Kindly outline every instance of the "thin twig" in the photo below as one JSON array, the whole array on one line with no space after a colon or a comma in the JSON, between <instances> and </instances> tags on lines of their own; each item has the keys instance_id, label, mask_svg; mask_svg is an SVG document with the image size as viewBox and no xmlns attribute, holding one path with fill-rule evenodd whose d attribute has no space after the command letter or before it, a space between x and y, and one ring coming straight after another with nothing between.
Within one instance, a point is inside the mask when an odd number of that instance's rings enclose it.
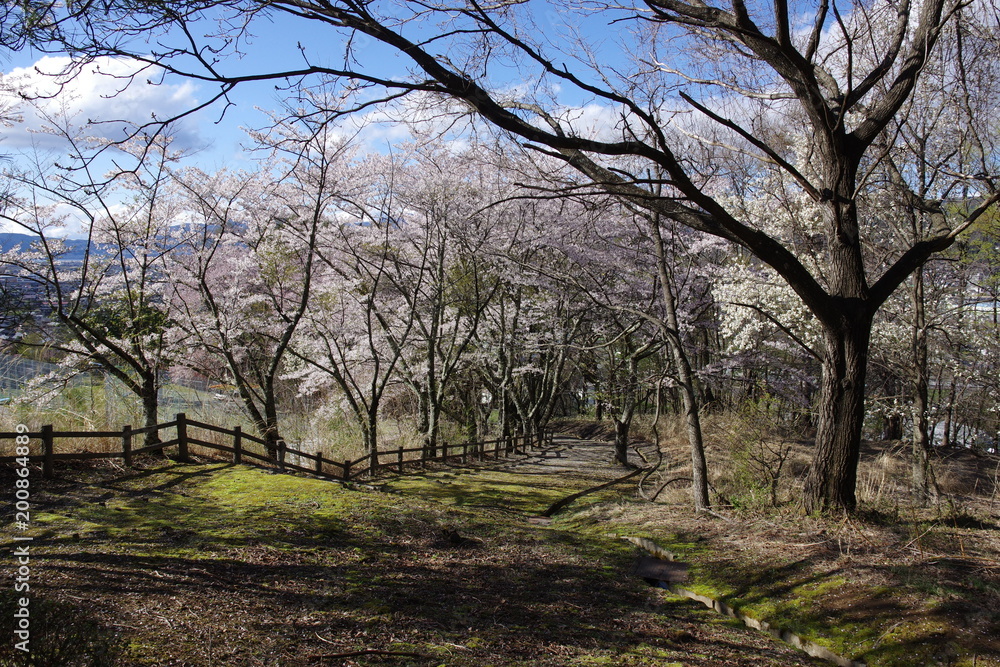
<instances>
[{"instance_id":1,"label":"thin twig","mask_svg":"<svg viewBox=\"0 0 1000 667\"><path fill-rule=\"evenodd\" d=\"M392 651L373 649L362 649L359 650L327 654L319 654L310 656L311 660L335 659L340 658L359 657L369 655L394 656L402 657L423 658L429 658L429 655L414 652ZM335 645L335 642L325 638L317 633L314 633L317 638L328 644Z\"/></svg>"},{"instance_id":2,"label":"thin twig","mask_svg":"<svg viewBox=\"0 0 1000 667\"><path fill-rule=\"evenodd\" d=\"M655 502L659 496L666 487L671 484L678 481L682 481L693 482L693 479L691 477L679 476L670 479L665 482L663 482L657 491L649 498L650 502Z\"/></svg>"}]
</instances>

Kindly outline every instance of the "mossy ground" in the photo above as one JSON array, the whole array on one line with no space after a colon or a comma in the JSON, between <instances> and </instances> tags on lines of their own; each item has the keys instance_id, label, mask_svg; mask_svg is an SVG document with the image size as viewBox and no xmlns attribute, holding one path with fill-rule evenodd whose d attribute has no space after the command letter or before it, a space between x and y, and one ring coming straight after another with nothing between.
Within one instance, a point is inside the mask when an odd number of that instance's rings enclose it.
<instances>
[{"instance_id":1,"label":"mossy ground","mask_svg":"<svg viewBox=\"0 0 1000 667\"><path fill-rule=\"evenodd\" d=\"M569 518L540 526L530 516L574 484L534 476L520 483L503 469L468 471L451 467L381 482L382 491L220 463L183 464L147 458L136 470L107 465L59 469L58 480L33 482L32 596L50 617L87 622L94 645L80 648L90 659L61 664L109 664L142 665L736 665L815 665L794 651L681 599L666 596L628 575L635 549L599 530L579 531ZM39 618L33 649L65 637L67 622L42 632ZM1 664L23 664L6 644L0 647ZM616 502L611 491L586 503Z\"/></svg>"},{"instance_id":2,"label":"mossy ground","mask_svg":"<svg viewBox=\"0 0 1000 667\"><path fill-rule=\"evenodd\" d=\"M693 519L680 513L636 504L594 508L584 512L600 525L618 525L651 539L691 566L689 589L723 602L745 614L815 642L844 657L861 661L872 667L908 667L918 665L959 665L993 667L1000 665L1000 580L995 553L976 529L960 529L960 536L945 521L922 526L919 531L936 550L912 554L906 548L912 532L898 524L889 525L797 515L730 513L731 518ZM980 537L975 553L968 552ZM952 535L950 542L940 535Z\"/></svg>"}]
</instances>

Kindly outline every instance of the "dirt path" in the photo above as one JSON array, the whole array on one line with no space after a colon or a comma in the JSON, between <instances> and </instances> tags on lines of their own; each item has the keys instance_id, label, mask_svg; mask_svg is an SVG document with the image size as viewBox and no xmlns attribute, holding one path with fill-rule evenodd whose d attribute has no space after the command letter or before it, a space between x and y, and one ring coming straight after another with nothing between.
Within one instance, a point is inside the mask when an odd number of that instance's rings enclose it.
<instances>
[{"instance_id":1,"label":"dirt path","mask_svg":"<svg viewBox=\"0 0 1000 667\"><path fill-rule=\"evenodd\" d=\"M613 461L613 443L576 438L572 436L558 435L554 437L552 446L530 452L527 456L513 459L505 466L511 469L529 472L536 470L546 474L574 476L585 482L589 480L595 484L620 476L626 472L626 468ZM652 444L629 448L629 464L640 468L648 464L636 452L636 447L648 458L653 454Z\"/></svg>"},{"instance_id":2,"label":"dirt path","mask_svg":"<svg viewBox=\"0 0 1000 667\"><path fill-rule=\"evenodd\" d=\"M613 447L611 443L580 439L570 436L557 436L551 446L516 455L500 461L489 461L467 466L439 466L424 472L387 476L375 483L375 488L398 493L418 494L447 504L505 510L525 516L539 516L555 504L583 491L608 483L647 464L635 451L630 451L629 462L635 468L627 469L613 461ZM629 482L619 487L609 489L609 493L627 492ZM608 496L596 494L589 501Z\"/></svg>"}]
</instances>

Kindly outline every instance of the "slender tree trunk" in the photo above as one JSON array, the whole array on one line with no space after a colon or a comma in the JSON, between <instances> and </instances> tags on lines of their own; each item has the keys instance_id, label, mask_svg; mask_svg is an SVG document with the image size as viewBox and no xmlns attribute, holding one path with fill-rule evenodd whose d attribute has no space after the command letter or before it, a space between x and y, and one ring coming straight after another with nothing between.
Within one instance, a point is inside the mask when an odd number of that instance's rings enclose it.
<instances>
[{"instance_id":1,"label":"slender tree trunk","mask_svg":"<svg viewBox=\"0 0 1000 667\"><path fill-rule=\"evenodd\" d=\"M432 413L431 399L427 389L421 385L414 385L418 401L418 421L417 430L422 438L425 457L430 458L436 454L436 448L432 432Z\"/></svg>"},{"instance_id":2,"label":"slender tree trunk","mask_svg":"<svg viewBox=\"0 0 1000 667\"><path fill-rule=\"evenodd\" d=\"M958 438L953 438L953 423L955 400L957 388L957 383L953 375L949 383L948 396L945 411L945 418L942 427L942 434L941 447L946 449L952 447Z\"/></svg>"},{"instance_id":3,"label":"slender tree trunk","mask_svg":"<svg viewBox=\"0 0 1000 667\"><path fill-rule=\"evenodd\" d=\"M489 433L489 420L494 402L492 398L488 401L484 401L482 395L483 389L480 385L477 389L473 407L474 412L475 428L472 438L474 442L479 442L486 439Z\"/></svg>"},{"instance_id":4,"label":"slender tree trunk","mask_svg":"<svg viewBox=\"0 0 1000 667\"><path fill-rule=\"evenodd\" d=\"M499 419L498 438L503 439L508 438L512 432L514 411L509 396L509 389L506 385L506 380L501 390L501 396L498 407L500 412Z\"/></svg>"},{"instance_id":5,"label":"slender tree trunk","mask_svg":"<svg viewBox=\"0 0 1000 667\"><path fill-rule=\"evenodd\" d=\"M427 428L425 432L425 444L431 456L435 456L437 451L440 438L440 420L441 410L439 402L434 398L430 396L428 403Z\"/></svg>"},{"instance_id":6,"label":"slender tree trunk","mask_svg":"<svg viewBox=\"0 0 1000 667\"><path fill-rule=\"evenodd\" d=\"M692 493L695 510L700 511L709 509L710 505L708 493L708 476L697 397L694 384L694 374L683 351L679 350L679 346L673 346L675 364L677 364L685 419L685 424L692 460Z\"/></svg>"},{"instance_id":7,"label":"slender tree trunk","mask_svg":"<svg viewBox=\"0 0 1000 667\"><path fill-rule=\"evenodd\" d=\"M710 506L708 490L708 475L701 427L695 375L681 341L676 301L673 292L673 284L668 270L666 252L659 224L659 216L654 216L649 220L656 253L658 273L665 310L667 330L666 337L676 368L683 406L686 430L688 438L692 462L692 497L695 511L706 511Z\"/></svg>"},{"instance_id":8,"label":"slender tree trunk","mask_svg":"<svg viewBox=\"0 0 1000 667\"><path fill-rule=\"evenodd\" d=\"M822 375L818 427L813 460L805 484L804 492L805 510L811 512L838 509L852 511L856 506L856 479L859 460L864 412L864 400L871 322L871 317L865 313L852 313L849 308L844 308L837 327L826 326L824 331L825 347L822 360Z\"/></svg>"},{"instance_id":9,"label":"slender tree trunk","mask_svg":"<svg viewBox=\"0 0 1000 667\"><path fill-rule=\"evenodd\" d=\"M912 296L913 313L912 337L911 341L914 367L912 465L911 475L913 499L919 505L926 504L929 490L928 477L928 453L930 446L928 415L929 408L928 387L928 351L926 335L926 318L924 296L923 267L914 272Z\"/></svg>"},{"instance_id":10,"label":"slender tree trunk","mask_svg":"<svg viewBox=\"0 0 1000 667\"><path fill-rule=\"evenodd\" d=\"M374 471L378 465L378 402L373 402L367 412L365 422L362 429L362 434L364 451L370 456L370 469Z\"/></svg>"},{"instance_id":11,"label":"slender tree trunk","mask_svg":"<svg viewBox=\"0 0 1000 667\"><path fill-rule=\"evenodd\" d=\"M269 383L265 383L263 390L263 411L262 436L265 440L268 456L274 460L278 460L278 443L280 439L277 410L277 400L274 391L273 385Z\"/></svg>"}]
</instances>

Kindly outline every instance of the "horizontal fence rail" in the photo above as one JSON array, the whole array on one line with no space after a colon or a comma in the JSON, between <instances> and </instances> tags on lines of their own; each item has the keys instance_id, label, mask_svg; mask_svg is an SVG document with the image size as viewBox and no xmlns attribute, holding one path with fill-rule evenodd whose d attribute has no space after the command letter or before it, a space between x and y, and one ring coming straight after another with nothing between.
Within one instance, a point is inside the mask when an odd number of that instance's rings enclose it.
<instances>
[{"instance_id":1,"label":"horizontal fence rail","mask_svg":"<svg viewBox=\"0 0 1000 667\"><path fill-rule=\"evenodd\" d=\"M475 442L439 444L432 449L427 447L401 448L372 452L354 460L337 461L323 456L322 450L311 453L291 448L282 439L271 445L263 439L244 432L239 426L229 429L189 419L181 412L173 421L142 428L123 427L121 431L54 431L51 425L42 426L38 432L0 432L0 441L27 436L30 442L41 442L40 453L29 453L33 447L29 444L28 461L42 464L43 477L52 478L55 461L90 460L107 458L122 459L127 466L132 466L134 456L176 447L176 460L190 461L189 446L226 453L232 462L306 473L330 479L347 481L386 470L402 473L406 467L434 461L461 461L497 459L552 444L552 432L544 432L535 436L525 435ZM104 452L57 452L55 445L58 440L113 439L120 443L120 449ZM153 433L153 444L136 447L134 439ZM247 448L248 443L274 452L272 457ZM16 456L0 456L0 463L13 463L26 457ZM223 436L226 444L207 440L211 433ZM159 433L173 430L175 438L159 440ZM297 463L289 462L289 457L296 458Z\"/></svg>"}]
</instances>

